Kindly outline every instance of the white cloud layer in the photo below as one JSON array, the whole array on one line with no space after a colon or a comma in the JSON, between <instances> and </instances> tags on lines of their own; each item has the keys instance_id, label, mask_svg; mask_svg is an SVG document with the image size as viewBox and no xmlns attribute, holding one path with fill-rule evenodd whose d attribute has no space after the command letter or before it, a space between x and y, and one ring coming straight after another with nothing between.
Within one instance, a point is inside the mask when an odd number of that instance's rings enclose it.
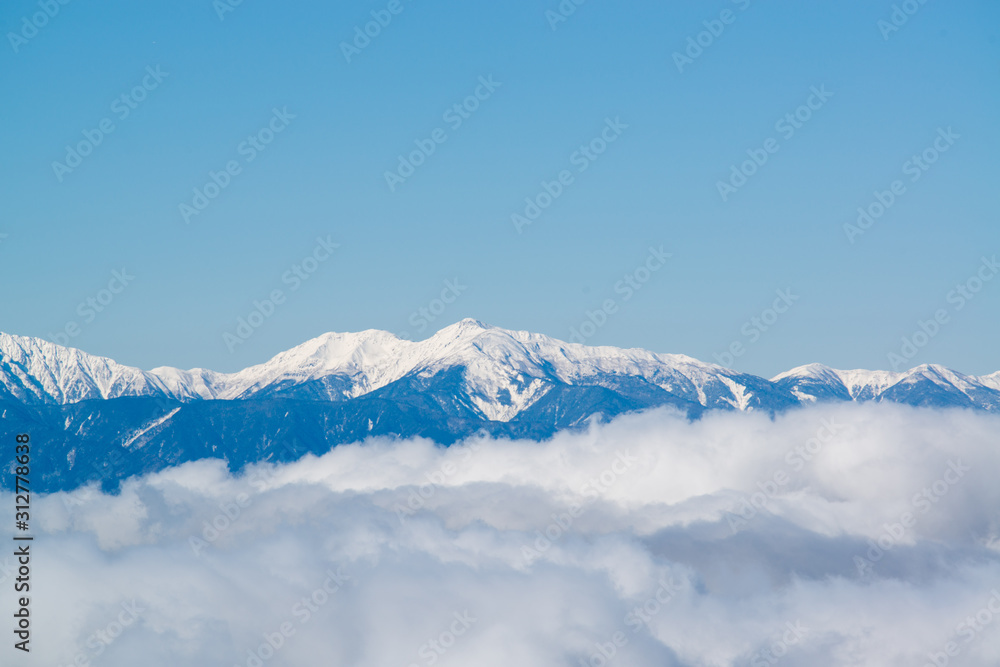
<instances>
[{"instance_id":1,"label":"white cloud layer","mask_svg":"<svg viewBox=\"0 0 1000 667\"><path fill-rule=\"evenodd\" d=\"M762 414L712 413L694 423L665 410L634 415L542 443L475 438L445 450L425 441L371 441L285 466L257 465L234 479L218 461L197 462L127 482L116 497L92 489L35 498L32 573L32 654L16 664L46 666L375 666L734 665L997 665L1000 661L1000 483L1000 417L981 413L848 404L791 411L772 420ZM13 610L12 571L1 569L4 609ZM0 512L4 525L13 525L13 496L2 494ZM7 639L0 653L12 655L10 627L0 627Z\"/></svg>"}]
</instances>

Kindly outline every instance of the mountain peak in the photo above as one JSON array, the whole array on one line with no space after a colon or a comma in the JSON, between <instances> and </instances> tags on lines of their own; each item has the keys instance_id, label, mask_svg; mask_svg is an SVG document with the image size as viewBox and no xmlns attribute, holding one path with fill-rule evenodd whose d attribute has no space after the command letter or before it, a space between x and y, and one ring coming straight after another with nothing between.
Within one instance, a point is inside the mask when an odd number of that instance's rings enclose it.
<instances>
[{"instance_id":1,"label":"mountain peak","mask_svg":"<svg viewBox=\"0 0 1000 667\"><path fill-rule=\"evenodd\" d=\"M447 326L438 331L433 337L472 336L477 335L482 332L488 330L498 329L473 318L465 318L455 323Z\"/></svg>"},{"instance_id":2,"label":"mountain peak","mask_svg":"<svg viewBox=\"0 0 1000 667\"><path fill-rule=\"evenodd\" d=\"M806 377L819 378L826 378L832 375L837 375L839 371L820 363L812 363L793 368L787 371L781 373L771 378L771 382L777 382L789 378L802 378Z\"/></svg>"},{"instance_id":3,"label":"mountain peak","mask_svg":"<svg viewBox=\"0 0 1000 667\"><path fill-rule=\"evenodd\" d=\"M502 329L468 317L444 328L423 341L404 340L386 331L371 329L355 333L328 332L278 354L263 363L229 374L200 369L185 371L164 366L147 372L39 339L0 333L0 400L16 400L26 404L49 403L66 404L91 399L110 399L125 396L156 396L180 400L265 398L273 396L337 402L354 399L398 382L425 384L432 378L447 376L456 380L446 400L463 402L489 421L510 421L547 397L548 402L567 387L588 387L597 395L630 397L622 404L651 405L666 401L703 408L776 409L819 400L889 400L906 402L905 393L919 390L927 380L947 391L961 392L982 409L1000 409L1000 372L980 379L927 363L905 372L834 369L818 363L797 367L767 380L682 355L653 353L646 350L572 344L540 334Z\"/></svg>"}]
</instances>

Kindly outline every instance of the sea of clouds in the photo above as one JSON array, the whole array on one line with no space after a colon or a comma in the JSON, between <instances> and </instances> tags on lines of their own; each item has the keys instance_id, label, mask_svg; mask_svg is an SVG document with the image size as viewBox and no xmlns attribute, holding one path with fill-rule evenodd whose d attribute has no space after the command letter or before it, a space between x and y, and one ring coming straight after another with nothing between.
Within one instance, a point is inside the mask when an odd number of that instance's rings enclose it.
<instances>
[{"instance_id":1,"label":"sea of clouds","mask_svg":"<svg viewBox=\"0 0 1000 667\"><path fill-rule=\"evenodd\" d=\"M192 463L124 483L116 496L90 488L33 499L32 652L10 664L100 666L488 666L851 665L998 665L1000 657L1000 416L960 410L919 409L896 405L846 404L797 409L777 416L713 412L694 422L669 411L652 411L558 435L548 442L494 440L480 435L446 449L424 440L373 440L279 467L262 463L233 476L219 460ZM12 611L14 564L9 553L0 557L3 608ZM12 526L13 497L0 493L0 520ZM13 656L10 611L5 611L3 656Z\"/></svg>"}]
</instances>

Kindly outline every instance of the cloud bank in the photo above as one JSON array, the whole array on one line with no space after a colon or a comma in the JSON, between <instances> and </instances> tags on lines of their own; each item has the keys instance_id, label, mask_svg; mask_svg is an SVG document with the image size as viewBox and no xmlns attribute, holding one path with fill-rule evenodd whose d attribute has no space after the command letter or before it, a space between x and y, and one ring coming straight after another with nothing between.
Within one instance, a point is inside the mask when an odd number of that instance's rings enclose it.
<instances>
[{"instance_id":1,"label":"cloud bank","mask_svg":"<svg viewBox=\"0 0 1000 667\"><path fill-rule=\"evenodd\" d=\"M200 461L127 482L114 497L89 488L34 499L32 654L19 665L364 666L740 665L996 665L1000 660L1000 483L1000 416L965 411L845 404L792 410L773 419L757 414L713 413L693 422L666 410L633 415L541 443L473 438L447 449L423 440L373 440L284 466L258 465L233 476L220 461ZM0 558L3 600L12 599L13 560ZM12 526L13 497L2 494L0 517Z\"/></svg>"}]
</instances>

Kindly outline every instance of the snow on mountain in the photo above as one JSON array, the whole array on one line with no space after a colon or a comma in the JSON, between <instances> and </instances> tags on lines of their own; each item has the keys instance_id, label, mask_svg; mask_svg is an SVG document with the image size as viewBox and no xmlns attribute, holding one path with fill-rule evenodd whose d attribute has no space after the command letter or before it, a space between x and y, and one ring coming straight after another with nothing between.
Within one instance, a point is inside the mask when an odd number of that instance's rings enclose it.
<instances>
[{"instance_id":1,"label":"snow on mountain","mask_svg":"<svg viewBox=\"0 0 1000 667\"><path fill-rule=\"evenodd\" d=\"M707 406L706 385L717 394L730 390L719 377L739 377L738 373L680 355L658 355L644 350L586 346L566 343L537 334L495 328L469 318L447 327L420 343L402 340L386 332L373 330L352 334L326 334L280 354L265 363L227 376L218 375L204 385L217 398L247 398L265 392L274 392L331 377L342 378L330 400L344 400L364 395L411 375L429 377L451 368L462 367L464 388L474 406L488 419L506 422L533 404L557 383L572 385L597 378L618 377L641 378L671 393ZM171 388L164 368L153 371ZM727 396L722 400L737 400L735 396Z\"/></svg>"},{"instance_id":2,"label":"snow on mountain","mask_svg":"<svg viewBox=\"0 0 1000 667\"><path fill-rule=\"evenodd\" d=\"M219 394L219 388L225 384L226 375L203 369L194 369L185 371L169 367L159 367L148 372L170 397L182 399L217 399L222 398Z\"/></svg>"},{"instance_id":3,"label":"snow on mountain","mask_svg":"<svg viewBox=\"0 0 1000 667\"><path fill-rule=\"evenodd\" d=\"M992 374L984 376L980 376L977 378L982 385L1000 391L1000 371Z\"/></svg>"},{"instance_id":4,"label":"snow on mountain","mask_svg":"<svg viewBox=\"0 0 1000 667\"><path fill-rule=\"evenodd\" d=\"M929 364L903 372L839 370L816 364L796 368L769 380L680 355L658 354L643 350L570 344L538 334L493 327L465 319L418 343L381 331L325 334L281 353L266 362L235 373L165 368L146 371L37 339L0 334L0 414L8 428L33 432L48 444L39 453L39 469L46 471L35 485L46 491L65 490L96 481L110 489L121 479L204 458L222 458L234 470L259 461L289 461L371 437L424 438L446 445L481 431L500 437L541 440L590 422L657 406L671 407L694 419L708 409L775 412L818 401L870 401L1000 411L1000 373L977 378Z\"/></svg>"},{"instance_id":5,"label":"snow on mountain","mask_svg":"<svg viewBox=\"0 0 1000 667\"><path fill-rule=\"evenodd\" d=\"M91 399L104 399L127 395L156 395L164 392L156 378L137 369L121 365L110 359L87 354L79 350L64 347L36 338L0 334L0 382L13 397L25 403L37 402L66 404Z\"/></svg>"},{"instance_id":6,"label":"snow on mountain","mask_svg":"<svg viewBox=\"0 0 1000 667\"><path fill-rule=\"evenodd\" d=\"M812 401L838 397L855 401L885 400L923 405L961 405L989 410L1000 410L1000 373L979 377L965 375L938 365L922 365L904 372L857 370L835 370L817 363L790 370L772 378L773 382L788 389L803 400ZM845 395L837 396L841 388Z\"/></svg>"},{"instance_id":7,"label":"snow on mountain","mask_svg":"<svg viewBox=\"0 0 1000 667\"><path fill-rule=\"evenodd\" d=\"M355 333L327 333L281 353L266 362L235 373L219 373L203 369L183 370L165 367L144 371L38 339L0 334L0 391L23 403L69 404L90 399L106 399L127 396L154 396L184 401L284 397L341 402L365 396L405 379L430 381L458 368L461 383L447 387L487 420L503 422L516 418L558 386L599 386L625 395L660 396L696 406L741 410L776 409L819 400L887 400L964 405L1000 410L1000 372L980 378L963 375L939 366L921 366L904 373L858 370L835 370L817 363L796 368L767 380L681 355L658 354L644 350L569 344L543 335L500 329L468 318L443 329L424 341L405 341L385 331L371 330Z\"/></svg>"},{"instance_id":8,"label":"snow on mountain","mask_svg":"<svg viewBox=\"0 0 1000 667\"><path fill-rule=\"evenodd\" d=\"M832 396L819 396L809 392L808 387L819 387L827 394L836 394L841 387L846 395L840 397L852 400L872 400L889 387L897 383L904 374L889 371L853 370L836 370L821 364L814 363L792 369L774 377L770 381L792 387L797 396L805 400L814 400Z\"/></svg>"},{"instance_id":9,"label":"snow on mountain","mask_svg":"<svg viewBox=\"0 0 1000 667\"><path fill-rule=\"evenodd\" d=\"M896 372L880 370L873 371L869 370L856 369L836 371L852 399L857 400L871 400L899 381L903 374Z\"/></svg>"}]
</instances>

